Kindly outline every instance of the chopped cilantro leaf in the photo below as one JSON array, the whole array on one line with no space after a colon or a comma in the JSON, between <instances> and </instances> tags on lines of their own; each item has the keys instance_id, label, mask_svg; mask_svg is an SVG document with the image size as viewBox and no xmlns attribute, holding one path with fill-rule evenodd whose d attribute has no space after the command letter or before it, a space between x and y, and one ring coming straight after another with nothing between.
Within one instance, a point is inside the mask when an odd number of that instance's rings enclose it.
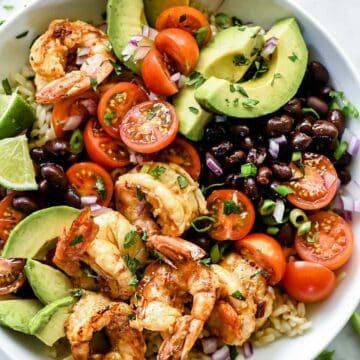
<instances>
[{"instance_id":1,"label":"chopped cilantro leaf","mask_svg":"<svg viewBox=\"0 0 360 360\"><path fill-rule=\"evenodd\" d=\"M273 78L271 82L271 86L273 86L277 78L278 79L282 77L283 76L279 73L275 73L273 76Z\"/></svg>"},{"instance_id":2,"label":"chopped cilantro leaf","mask_svg":"<svg viewBox=\"0 0 360 360\"><path fill-rule=\"evenodd\" d=\"M321 352L314 360L332 360L335 353L335 350L329 351L330 350L325 350Z\"/></svg>"},{"instance_id":3,"label":"chopped cilantro leaf","mask_svg":"<svg viewBox=\"0 0 360 360\"><path fill-rule=\"evenodd\" d=\"M115 118L118 115L114 112L108 112L104 115L104 119L107 126L111 126L112 124L111 120Z\"/></svg>"},{"instance_id":4,"label":"chopped cilantro leaf","mask_svg":"<svg viewBox=\"0 0 360 360\"><path fill-rule=\"evenodd\" d=\"M317 119L320 119L320 115L318 113L315 109L308 107L304 107L306 108L302 108L302 113L307 114L305 113L310 113L314 115Z\"/></svg>"},{"instance_id":5,"label":"chopped cilantro leaf","mask_svg":"<svg viewBox=\"0 0 360 360\"><path fill-rule=\"evenodd\" d=\"M233 63L237 66L247 65L249 64L249 60L242 54L240 55L234 55L233 59Z\"/></svg>"},{"instance_id":6,"label":"chopped cilantro leaf","mask_svg":"<svg viewBox=\"0 0 360 360\"><path fill-rule=\"evenodd\" d=\"M299 59L296 53L294 52L291 53L293 54L287 57L293 62L296 62L298 59L299 61Z\"/></svg>"},{"instance_id":7,"label":"chopped cilantro leaf","mask_svg":"<svg viewBox=\"0 0 360 360\"><path fill-rule=\"evenodd\" d=\"M243 87L239 86L237 88L239 93L246 97L248 97L248 95L246 91Z\"/></svg>"},{"instance_id":8,"label":"chopped cilantro leaf","mask_svg":"<svg viewBox=\"0 0 360 360\"><path fill-rule=\"evenodd\" d=\"M358 109L346 98L344 92L338 91L330 91L329 96L342 102L342 110L345 116L352 116L355 118L359 118L360 114Z\"/></svg>"},{"instance_id":9,"label":"chopped cilantro leaf","mask_svg":"<svg viewBox=\"0 0 360 360\"><path fill-rule=\"evenodd\" d=\"M195 38L200 48L204 43L208 35L209 31L208 25L199 29L195 32Z\"/></svg>"},{"instance_id":10,"label":"chopped cilantro leaf","mask_svg":"<svg viewBox=\"0 0 360 360\"><path fill-rule=\"evenodd\" d=\"M139 281L137 277L135 276L129 281L128 285L131 286L135 286L137 285Z\"/></svg>"},{"instance_id":11,"label":"chopped cilantro leaf","mask_svg":"<svg viewBox=\"0 0 360 360\"><path fill-rule=\"evenodd\" d=\"M136 315L134 314L128 314L128 320L131 321L135 320L136 319Z\"/></svg>"},{"instance_id":12,"label":"chopped cilantro leaf","mask_svg":"<svg viewBox=\"0 0 360 360\"><path fill-rule=\"evenodd\" d=\"M259 102L258 100L252 99L248 99L242 102L243 107L248 108L254 108Z\"/></svg>"},{"instance_id":13,"label":"chopped cilantro leaf","mask_svg":"<svg viewBox=\"0 0 360 360\"><path fill-rule=\"evenodd\" d=\"M145 199L145 195L142 191L138 185L136 188L136 194L137 198L139 201L143 201Z\"/></svg>"},{"instance_id":14,"label":"chopped cilantro leaf","mask_svg":"<svg viewBox=\"0 0 360 360\"><path fill-rule=\"evenodd\" d=\"M183 176L178 176L177 179L178 184L180 188L180 189L184 189L188 186L188 182L186 178Z\"/></svg>"},{"instance_id":15,"label":"chopped cilantro leaf","mask_svg":"<svg viewBox=\"0 0 360 360\"><path fill-rule=\"evenodd\" d=\"M186 85L190 86L195 88L195 89L202 85L206 80L202 75L200 72L194 71L190 74L188 81L187 79Z\"/></svg>"},{"instance_id":16,"label":"chopped cilantro leaf","mask_svg":"<svg viewBox=\"0 0 360 360\"><path fill-rule=\"evenodd\" d=\"M211 258L205 258L200 260L200 264L204 266L210 267L211 263L212 265Z\"/></svg>"},{"instance_id":17,"label":"chopped cilantro leaf","mask_svg":"<svg viewBox=\"0 0 360 360\"><path fill-rule=\"evenodd\" d=\"M98 278L98 274L89 266L86 264L85 263L82 267L85 275L89 278L93 278L96 279Z\"/></svg>"},{"instance_id":18,"label":"chopped cilantro leaf","mask_svg":"<svg viewBox=\"0 0 360 360\"><path fill-rule=\"evenodd\" d=\"M234 201L224 200L223 207L223 212L225 215L236 214L240 214L241 212L241 206L237 203Z\"/></svg>"},{"instance_id":19,"label":"chopped cilantro leaf","mask_svg":"<svg viewBox=\"0 0 360 360\"><path fill-rule=\"evenodd\" d=\"M236 299L241 300L245 300L245 298L242 293L238 290L236 290L231 296Z\"/></svg>"},{"instance_id":20,"label":"chopped cilantro leaf","mask_svg":"<svg viewBox=\"0 0 360 360\"><path fill-rule=\"evenodd\" d=\"M194 107L190 106L189 109L192 113L197 114L199 113L199 109L198 109Z\"/></svg>"},{"instance_id":21,"label":"chopped cilantro leaf","mask_svg":"<svg viewBox=\"0 0 360 360\"><path fill-rule=\"evenodd\" d=\"M29 32L30 31L25 31L21 33L16 36L16 39L19 39L25 37Z\"/></svg>"},{"instance_id":22,"label":"chopped cilantro leaf","mask_svg":"<svg viewBox=\"0 0 360 360\"><path fill-rule=\"evenodd\" d=\"M259 275L263 275L261 276L267 277L268 275L268 271L265 269L260 269L250 276L250 280L251 279Z\"/></svg>"},{"instance_id":23,"label":"chopped cilantro leaf","mask_svg":"<svg viewBox=\"0 0 360 360\"><path fill-rule=\"evenodd\" d=\"M233 101L233 106L236 107L239 105L239 98L235 98Z\"/></svg>"},{"instance_id":24,"label":"chopped cilantro leaf","mask_svg":"<svg viewBox=\"0 0 360 360\"><path fill-rule=\"evenodd\" d=\"M90 81L91 86L94 91L96 91L98 86L98 83L96 78L91 78Z\"/></svg>"},{"instance_id":25,"label":"chopped cilantro leaf","mask_svg":"<svg viewBox=\"0 0 360 360\"><path fill-rule=\"evenodd\" d=\"M96 191L102 200L105 200L107 196L107 193L104 180L101 176L98 176L96 180L95 187L96 187Z\"/></svg>"},{"instance_id":26,"label":"chopped cilantro leaf","mask_svg":"<svg viewBox=\"0 0 360 360\"><path fill-rule=\"evenodd\" d=\"M126 265L132 274L135 274L138 269L140 265L139 261L135 258L131 258L129 254L125 254L127 255L123 255L122 257Z\"/></svg>"},{"instance_id":27,"label":"chopped cilantro leaf","mask_svg":"<svg viewBox=\"0 0 360 360\"><path fill-rule=\"evenodd\" d=\"M70 246L74 246L78 244L83 242L83 235L81 234L77 234L79 235L75 235L74 237L70 242Z\"/></svg>"},{"instance_id":28,"label":"chopped cilantro leaf","mask_svg":"<svg viewBox=\"0 0 360 360\"><path fill-rule=\"evenodd\" d=\"M124 249L128 249L137 243L140 239L139 235L135 230L131 230L125 235L124 244L123 242L123 247Z\"/></svg>"},{"instance_id":29,"label":"chopped cilantro leaf","mask_svg":"<svg viewBox=\"0 0 360 360\"><path fill-rule=\"evenodd\" d=\"M162 176L161 175L165 173L166 169L166 168L162 166L158 166L156 167L151 171L151 175L156 179L158 179Z\"/></svg>"}]
</instances>

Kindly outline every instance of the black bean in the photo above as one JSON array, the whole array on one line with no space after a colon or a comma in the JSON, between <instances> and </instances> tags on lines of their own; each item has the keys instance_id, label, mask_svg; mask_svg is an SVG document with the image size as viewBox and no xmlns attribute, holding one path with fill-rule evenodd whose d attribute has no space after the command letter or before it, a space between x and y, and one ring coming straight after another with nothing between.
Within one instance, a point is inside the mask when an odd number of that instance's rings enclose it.
<instances>
[{"instance_id":1,"label":"black bean","mask_svg":"<svg viewBox=\"0 0 360 360\"><path fill-rule=\"evenodd\" d=\"M320 140L324 140L330 143L334 142L337 138L338 136L338 130L336 126L332 123L326 120L318 120L313 124L312 128L314 136L315 137Z\"/></svg>"},{"instance_id":2,"label":"black bean","mask_svg":"<svg viewBox=\"0 0 360 360\"><path fill-rule=\"evenodd\" d=\"M226 167L230 167L231 168L236 167L245 162L246 156L246 155L243 150L238 150L233 153L225 158L224 162Z\"/></svg>"},{"instance_id":3,"label":"black bean","mask_svg":"<svg viewBox=\"0 0 360 360\"><path fill-rule=\"evenodd\" d=\"M68 182L67 178L61 166L57 164L53 164L52 163L44 165L41 168L41 173L42 177L46 179L53 188L57 190L61 190L65 188L67 186Z\"/></svg>"},{"instance_id":4,"label":"black bean","mask_svg":"<svg viewBox=\"0 0 360 360\"><path fill-rule=\"evenodd\" d=\"M242 187L243 183L243 179L239 174L235 173L232 173L228 175L225 180L226 184L234 188L239 189Z\"/></svg>"},{"instance_id":5,"label":"black bean","mask_svg":"<svg viewBox=\"0 0 360 360\"><path fill-rule=\"evenodd\" d=\"M339 109L333 109L328 113L327 120L333 124L335 125L338 130L339 134L342 134L344 130L345 126L345 118L343 112Z\"/></svg>"},{"instance_id":6,"label":"black bean","mask_svg":"<svg viewBox=\"0 0 360 360\"><path fill-rule=\"evenodd\" d=\"M278 240L281 244L282 245L286 247L290 247L293 245L295 236L295 232L293 227L288 223L286 223L282 225L278 234L277 237Z\"/></svg>"},{"instance_id":7,"label":"black bean","mask_svg":"<svg viewBox=\"0 0 360 360\"><path fill-rule=\"evenodd\" d=\"M218 183L219 181L219 177L217 176L210 170L206 167L206 168L202 173L202 177L203 177L206 184Z\"/></svg>"},{"instance_id":8,"label":"black bean","mask_svg":"<svg viewBox=\"0 0 360 360\"><path fill-rule=\"evenodd\" d=\"M209 238L206 237L201 235L199 235L192 238L192 242L199 246L204 250L208 252L210 249L211 243L209 239Z\"/></svg>"},{"instance_id":9,"label":"black bean","mask_svg":"<svg viewBox=\"0 0 360 360\"><path fill-rule=\"evenodd\" d=\"M307 99L307 106L314 109L315 110L321 115L325 115L324 116L328 113L329 110L329 107L327 103L318 97L314 96L309 96Z\"/></svg>"},{"instance_id":10,"label":"black bean","mask_svg":"<svg viewBox=\"0 0 360 360\"><path fill-rule=\"evenodd\" d=\"M312 134L312 121L311 123L308 119L304 120L297 125L295 129L297 132L301 132L311 136Z\"/></svg>"},{"instance_id":11,"label":"black bean","mask_svg":"<svg viewBox=\"0 0 360 360\"><path fill-rule=\"evenodd\" d=\"M342 185L344 185L348 184L351 180L351 176L348 170L344 168L339 168L335 170L337 170L337 174L340 180Z\"/></svg>"},{"instance_id":12,"label":"black bean","mask_svg":"<svg viewBox=\"0 0 360 360\"><path fill-rule=\"evenodd\" d=\"M46 195L51 191L51 187L48 181L44 179L40 182L39 187L39 191L44 194Z\"/></svg>"},{"instance_id":13,"label":"black bean","mask_svg":"<svg viewBox=\"0 0 360 360\"><path fill-rule=\"evenodd\" d=\"M232 125L230 129L231 135L235 138L248 136L250 132L249 126L241 124L236 124L238 125Z\"/></svg>"},{"instance_id":14,"label":"black bean","mask_svg":"<svg viewBox=\"0 0 360 360\"><path fill-rule=\"evenodd\" d=\"M352 155L347 152L345 152L340 159L336 161L335 165L338 166L347 166L351 163L352 159Z\"/></svg>"},{"instance_id":15,"label":"black bean","mask_svg":"<svg viewBox=\"0 0 360 360\"><path fill-rule=\"evenodd\" d=\"M255 179L251 177L250 177L243 179L243 190L246 195L251 199L253 200L258 199L260 194L259 193L258 187L257 187Z\"/></svg>"},{"instance_id":16,"label":"black bean","mask_svg":"<svg viewBox=\"0 0 360 360\"><path fill-rule=\"evenodd\" d=\"M308 113L304 115L303 120L304 122L305 120L311 123L312 124L318 119L313 115L314 114Z\"/></svg>"},{"instance_id":17,"label":"black bean","mask_svg":"<svg viewBox=\"0 0 360 360\"><path fill-rule=\"evenodd\" d=\"M301 116L302 112L302 104L300 99L298 98L293 98L285 105L284 110L290 114L294 116Z\"/></svg>"},{"instance_id":18,"label":"black bean","mask_svg":"<svg viewBox=\"0 0 360 360\"><path fill-rule=\"evenodd\" d=\"M254 147L254 139L252 137L248 136L247 136L240 141L240 146L242 150L249 150Z\"/></svg>"},{"instance_id":19,"label":"black bean","mask_svg":"<svg viewBox=\"0 0 360 360\"><path fill-rule=\"evenodd\" d=\"M79 154L75 154L71 153L71 155L70 153L66 160L69 165L71 165L79 161L80 157Z\"/></svg>"},{"instance_id":20,"label":"black bean","mask_svg":"<svg viewBox=\"0 0 360 360\"><path fill-rule=\"evenodd\" d=\"M28 196L18 196L13 198L12 203L13 208L26 214L29 214L35 211L39 210L39 206L35 200Z\"/></svg>"},{"instance_id":21,"label":"black bean","mask_svg":"<svg viewBox=\"0 0 360 360\"><path fill-rule=\"evenodd\" d=\"M275 177L280 180L285 181L289 180L292 176L292 172L289 166L285 163L281 162L278 162L271 165L271 169L274 176Z\"/></svg>"},{"instance_id":22,"label":"black bean","mask_svg":"<svg viewBox=\"0 0 360 360\"><path fill-rule=\"evenodd\" d=\"M226 135L226 131L224 127L220 125L216 124L212 124L212 125L207 127L204 132L203 143L204 141L205 145L210 146L215 145L215 144L220 142L224 139Z\"/></svg>"},{"instance_id":23,"label":"black bean","mask_svg":"<svg viewBox=\"0 0 360 360\"><path fill-rule=\"evenodd\" d=\"M246 163L251 163L257 166L259 166L263 164L265 160L267 155L267 151L265 148L261 147L257 149L256 148L250 149L246 159Z\"/></svg>"},{"instance_id":24,"label":"black bean","mask_svg":"<svg viewBox=\"0 0 360 360\"><path fill-rule=\"evenodd\" d=\"M290 142L292 147L296 150L304 151L305 150L310 146L312 142L312 138L308 135L304 133L300 132L295 132L291 137L291 138Z\"/></svg>"},{"instance_id":25,"label":"black bean","mask_svg":"<svg viewBox=\"0 0 360 360\"><path fill-rule=\"evenodd\" d=\"M234 146L232 142L228 141L224 141L214 146L210 149L211 153L217 158L222 158L230 153Z\"/></svg>"},{"instance_id":26,"label":"black bean","mask_svg":"<svg viewBox=\"0 0 360 360\"><path fill-rule=\"evenodd\" d=\"M77 208L80 208L81 206L81 200L80 196L75 190L73 187L69 186L66 190L64 194L64 199L66 203L70 206Z\"/></svg>"},{"instance_id":27,"label":"black bean","mask_svg":"<svg viewBox=\"0 0 360 360\"><path fill-rule=\"evenodd\" d=\"M319 96L324 100L328 102L331 100L330 93L332 90L333 92L333 88L327 85L322 87L319 90Z\"/></svg>"},{"instance_id":28,"label":"black bean","mask_svg":"<svg viewBox=\"0 0 360 360\"><path fill-rule=\"evenodd\" d=\"M55 156L63 156L67 155L70 151L68 142L64 140L54 139L55 140L50 140L46 142L44 146L46 151L54 155Z\"/></svg>"},{"instance_id":29,"label":"black bean","mask_svg":"<svg viewBox=\"0 0 360 360\"><path fill-rule=\"evenodd\" d=\"M280 117L274 117L268 120L265 127L265 132L269 137L280 136L280 135L289 133L292 129L292 127L294 123L294 119L291 117L287 115L283 115Z\"/></svg>"},{"instance_id":30,"label":"black bean","mask_svg":"<svg viewBox=\"0 0 360 360\"><path fill-rule=\"evenodd\" d=\"M265 166L258 168L258 171L256 179L256 180L259 185L268 185L270 181L271 175L272 177L272 172L270 168Z\"/></svg>"},{"instance_id":31,"label":"black bean","mask_svg":"<svg viewBox=\"0 0 360 360\"><path fill-rule=\"evenodd\" d=\"M326 84L329 80L329 75L328 71L325 66L320 63L316 61L314 61L310 63L309 67L310 73L312 77L315 81L319 83Z\"/></svg>"},{"instance_id":32,"label":"black bean","mask_svg":"<svg viewBox=\"0 0 360 360\"><path fill-rule=\"evenodd\" d=\"M30 155L33 160L37 163L40 164L47 161L47 155L43 147L35 147L30 151Z\"/></svg>"}]
</instances>

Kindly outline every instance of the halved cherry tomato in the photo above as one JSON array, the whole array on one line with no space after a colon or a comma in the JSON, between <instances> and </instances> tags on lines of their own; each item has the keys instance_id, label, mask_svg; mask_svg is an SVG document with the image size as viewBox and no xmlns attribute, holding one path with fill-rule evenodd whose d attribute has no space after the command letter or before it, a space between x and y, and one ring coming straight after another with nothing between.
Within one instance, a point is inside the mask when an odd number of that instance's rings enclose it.
<instances>
[{"instance_id":1,"label":"halved cherry tomato","mask_svg":"<svg viewBox=\"0 0 360 360\"><path fill-rule=\"evenodd\" d=\"M95 196L98 198L97 203L105 207L109 205L113 194L113 182L109 173L99 165L91 162L83 162L81 163L77 163L71 166L66 172L69 182L74 188L80 196Z\"/></svg>"},{"instance_id":2,"label":"halved cherry tomato","mask_svg":"<svg viewBox=\"0 0 360 360\"><path fill-rule=\"evenodd\" d=\"M301 169L295 164L291 162L290 166L293 172L293 177L298 179L290 182L289 185L295 192L294 194L289 194L287 200L296 207L306 210L316 210L327 206L331 201L336 193L338 177L334 167L328 158L322 155L313 153L303 153L303 169Z\"/></svg>"},{"instance_id":3,"label":"halved cherry tomato","mask_svg":"<svg viewBox=\"0 0 360 360\"><path fill-rule=\"evenodd\" d=\"M179 125L177 114L173 106L167 102L159 100L155 100L142 103L132 108L125 116L120 127L120 134L123 141L129 148L135 151L145 153L152 153L161 150L170 144L176 137Z\"/></svg>"},{"instance_id":4,"label":"halved cherry tomato","mask_svg":"<svg viewBox=\"0 0 360 360\"><path fill-rule=\"evenodd\" d=\"M84 141L87 152L90 158L95 162L106 168L113 168L124 167L130 163L128 151L122 141L114 139L107 134L97 121L93 119L87 123L84 133Z\"/></svg>"},{"instance_id":5,"label":"halved cherry tomato","mask_svg":"<svg viewBox=\"0 0 360 360\"><path fill-rule=\"evenodd\" d=\"M353 234L350 226L342 217L332 212L324 211L320 211L309 216L312 226L311 231L306 235L300 236L296 236L295 243L295 247L298 254L303 260L319 263L327 267L332 270L336 270L345 264L348 260L352 253L353 247Z\"/></svg>"},{"instance_id":6,"label":"halved cherry tomato","mask_svg":"<svg viewBox=\"0 0 360 360\"><path fill-rule=\"evenodd\" d=\"M12 206L12 201L16 193L12 193L4 197L0 202L0 249L2 248L9 236L11 231L26 215L16 210Z\"/></svg>"},{"instance_id":7,"label":"halved cherry tomato","mask_svg":"<svg viewBox=\"0 0 360 360\"><path fill-rule=\"evenodd\" d=\"M237 242L235 246L238 251L253 259L256 264L268 271L269 280L271 285L274 285L280 281L284 274L286 266L286 262L284 254L280 245L275 239L265 234L259 233L255 233L247 236Z\"/></svg>"},{"instance_id":8,"label":"halved cherry tomato","mask_svg":"<svg viewBox=\"0 0 360 360\"><path fill-rule=\"evenodd\" d=\"M164 149L160 152L159 157L160 161L171 162L179 165L185 169L192 177L192 178L196 180L199 178L201 170L201 163L199 155L197 151L191 144L191 143L182 138L178 137L171 144L171 145Z\"/></svg>"},{"instance_id":9,"label":"halved cherry tomato","mask_svg":"<svg viewBox=\"0 0 360 360\"><path fill-rule=\"evenodd\" d=\"M174 82L172 82L170 78L170 74L165 61L162 54L156 49L151 49L144 59L142 64L141 71L142 77L145 84L151 91L159 95L168 96L173 95L178 92L178 89Z\"/></svg>"},{"instance_id":10,"label":"halved cherry tomato","mask_svg":"<svg viewBox=\"0 0 360 360\"><path fill-rule=\"evenodd\" d=\"M88 91L83 94L66 99L55 103L52 113L52 125L54 129L55 134L57 138L63 138L65 135L63 128L69 118L73 116L79 116L85 119L91 116L96 115L96 108L98 100L98 95L93 91ZM91 107L94 107L89 114L89 105L86 104L86 102L92 102Z\"/></svg>"},{"instance_id":11,"label":"halved cherry tomato","mask_svg":"<svg viewBox=\"0 0 360 360\"><path fill-rule=\"evenodd\" d=\"M0 296L5 295L16 292L25 282L26 278L23 269L25 265L25 260L21 259L10 259L0 258L0 277L2 280L0 284Z\"/></svg>"},{"instance_id":12,"label":"halved cherry tomato","mask_svg":"<svg viewBox=\"0 0 360 360\"><path fill-rule=\"evenodd\" d=\"M188 32L194 35L200 29L204 29L205 33L205 39L202 45L204 45L210 40L211 36L211 29L208 21L206 17L198 10L192 7L188 6L177 6L166 9L162 12L158 17L156 21L156 29L160 31L167 28L179 28Z\"/></svg>"},{"instance_id":13,"label":"halved cherry tomato","mask_svg":"<svg viewBox=\"0 0 360 360\"><path fill-rule=\"evenodd\" d=\"M322 265L305 261L296 261L294 262L289 262L286 266L286 270L282 281L289 295L302 302L309 303L321 301L328 297L333 291L336 285L336 277L334 273L326 267Z\"/></svg>"},{"instance_id":14,"label":"halved cherry tomato","mask_svg":"<svg viewBox=\"0 0 360 360\"><path fill-rule=\"evenodd\" d=\"M228 240L237 240L241 239L249 233L254 225L255 217L255 212L254 207L250 199L243 193L239 191L230 189L214 190L207 200L208 208L210 212L215 218L216 221L208 234L214 239L219 241Z\"/></svg>"},{"instance_id":15,"label":"halved cherry tomato","mask_svg":"<svg viewBox=\"0 0 360 360\"><path fill-rule=\"evenodd\" d=\"M127 82L120 82L107 90L101 97L98 107L98 119L105 132L114 138L120 139L119 130L119 126L124 116L131 107L140 103L148 100L148 97L145 91L135 84Z\"/></svg>"},{"instance_id":16,"label":"halved cherry tomato","mask_svg":"<svg viewBox=\"0 0 360 360\"><path fill-rule=\"evenodd\" d=\"M187 32L183 30L171 28L172 29L166 29L162 31L156 36L155 40L155 44L157 48L160 52L165 53L169 58L175 62L178 69L182 74L189 75L193 71L197 64L199 57L199 48L197 43L193 37Z\"/></svg>"}]
</instances>

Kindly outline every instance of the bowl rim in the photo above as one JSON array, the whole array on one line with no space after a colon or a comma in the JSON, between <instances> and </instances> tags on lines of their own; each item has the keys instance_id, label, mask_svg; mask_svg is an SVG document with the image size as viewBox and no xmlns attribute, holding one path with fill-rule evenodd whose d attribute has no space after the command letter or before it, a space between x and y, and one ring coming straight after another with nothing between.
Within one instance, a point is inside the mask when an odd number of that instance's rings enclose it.
<instances>
[{"instance_id":1,"label":"bowl rim","mask_svg":"<svg viewBox=\"0 0 360 360\"><path fill-rule=\"evenodd\" d=\"M301 5L300 5L294 0L273 0L278 4L283 5L297 13L308 19L316 29L330 44L334 48L338 55L348 68L356 83L360 86L360 72L357 68L352 60L347 56L339 42L325 31L325 27L320 24L312 14ZM313 352L317 355L323 351L329 344L338 335L348 322L352 314L356 309L360 302L360 295L359 297L352 307L348 307L343 310L342 316L339 320L336 326L336 330L327 334L323 334L323 341L317 345L313 345L315 351ZM0 35L10 27L12 23L22 16L24 12L35 7L42 2L47 2L47 0L29 0L30 2L10 15L0 29ZM1 348L1 351L7 356L9 360L14 360L18 358L15 355L10 353L11 350L4 344ZM225 0L219 5L221 6Z\"/></svg>"}]
</instances>

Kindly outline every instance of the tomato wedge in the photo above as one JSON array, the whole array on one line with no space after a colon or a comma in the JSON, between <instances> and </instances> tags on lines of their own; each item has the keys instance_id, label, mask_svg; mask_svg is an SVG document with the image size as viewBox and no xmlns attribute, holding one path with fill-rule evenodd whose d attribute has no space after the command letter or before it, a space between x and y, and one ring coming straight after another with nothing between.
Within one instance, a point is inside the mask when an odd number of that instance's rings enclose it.
<instances>
[{"instance_id":1,"label":"tomato wedge","mask_svg":"<svg viewBox=\"0 0 360 360\"><path fill-rule=\"evenodd\" d=\"M265 234L259 233L255 233L247 236L237 242L235 246L238 251L253 259L256 264L267 270L269 279L271 285L274 285L280 281L284 274L286 266L286 262L284 254L280 245L275 239Z\"/></svg>"},{"instance_id":2,"label":"tomato wedge","mask_svg":"<svg viewBox=\"0 0 360 360\"><path fill-rule=\"evenodd\" d=\"M208 21L206 17L198 10L192 7L188 6L174 6L163 11L158 17L155 24L156 29L160 31L169 28L179 28L192 34L196 36L197 32L202 32L204 39L201 43L201 45L205 45L211 38L211 29Z\"/></svg>"},{"instance_id":3,"label":"tomato wedge","mask_svg":"<svg viewBox=\"0 0 360 360\"><path fill-rule=\"evenodd\" d=\"M127 82L121 82L109 88L101 97L98 107L98 119L105 132L114 138L120 139L119 130L119 126L124 116L131 107L137 104L148 100L148 96L144 90L135 84Z\"/></svg>"},{"instance_id":4,"label":"tomato wedge","mask_svg":"<svg viewBox=\"0 0 360 360\"><path fill-rule=\"evenodd\" d=\"M197 151L191 143L182 138L178 137L171 144L171 145L164 149L160 152L159 157L160 161L167 162L171 162L179 165L185 169L189 173L192 178L196 180L199 178L201 170L201 163L199 155Z\"/></svg>"},{"instance_id":5,"label":"tomato wedge","mask_svg":"<svg viewBox=\"0 0 360 360\"><path fill-rule=\"evenodd\" d=\"M214 239L219 241L228 240L239 240L248 234L251 230L254 224L255 218L255 212L254 207L250 199L243 193L239 191L230 189L214 190L207 199L208 209L216 221L208 234Z\"/></svg>"},{"instance_id":6,"label":"tomato wedge","mask_svg":"<svg viewBox=\"0 0 360 360\"><path fill-rule=\"evenodd\" d=\"M321 264L332 270L337 270L347 262L351 255L353 250L353 234L350 225L340 216L332 212L324 211L320 211L309 216L312 226L311 231L306 235L301 236L297 235L295 241L295 247L297 252L301 259Z\"/></svg>"},{"instance_id":7,"label":"tomato wedge","mask_svg":"<svg viewBox=\"0 0 360 360\"><path fill-rule=\"evenodd\" d=\"M329 159L323 155L311 153L304 153L302 162L303 170L293 162L290 166L293 172L293 178L298 179L299 180L292 180L288 185L296 192L293 194L289 194L287 200L296 207L306 210L315 210L320 209L328 205L335 195L337 187L338 176L334 167Z\"/></svg>"},{"instance_id":8,"label":"tomato wedge","mask_svg":"<svg viewBox=\"0 0 360 360\"><path fill-rule=\"evenodd\" d=\"M171 81L170 77L170 73L167 67L167 65L163 56L157 49L151 49L144 59L142 64L141 71L142 77L145 84L151 91L159 95L165 96L169 96L173 95L179 91L175 83Z\"/></svg>"},{"instance_id":9,"label":"tomato wedge","mask_svg":"<svg viewBox=\"0 0 360 360\"><path fill-rule=\"evenodd\" d=\"M65 132L63 129L66 123L70 117L77 116L81 117L83 121L92 116L96 115L97 108L98 96L94 91L88 91L83 94L60 101L54 104L54 107L52 113L52 124L55 134L57 138L62 138L65 136Z\"/></svg>"},{"instance_id":10,"label":"tomato wedge","mask_svg":"<svg viewBox=\"0 0 360 360\"><path fill-rule=\"evenodd\" d=\"M96 196L98 204L107 207L110 203L113 192L113 182L109 173L103 167L91 162L84 162L80 163L77 163L71 166L66 172L70 185L72 185L78 194L83 197L88 196Z\"/></svg>"},{"instance_id":11,"label":"tomato wedge","mask_svg":"<svg viewBox=\"0 0 360 360\"><path fill-rule=\"evenodd\" d=\"M334 273L326 267L322 265L305 261L296 261L294 262L289 262L286 266L285 274L282 281L289 295L302 302L309 303L321 301L328 297L333 291L336 285L336 277Z\"/></svg>"},{"instance_id":12,"label":"tomato wedge","mask_svg":"<svg viewBox=\"0 0 360 360\"><path fill-rule=\"evenodd\" d=\"M122 142L111 137L107 134L97 121L93 119L88 122L85 128L84 135L84 141L87 152L90 158L95 162L106 168L112 169L113 168L124 167L130 163L128 150Z\"/></svg>"},{"instance_id":13,"label":"tomato wedge","mask_svg":"<svg viewBox=\"0 0 360 360\"><path fill-rule=\"evenodd\" d=\"M183 30L171 28L172 29L166 29L162 31L156 36L155 40L155 44L157 48L160 52L165 53L170 59L176 63L176 66L181 73L188 75L193 71L197 64L199 57L199 49L197 44L194 38L187 32Z\"/></svg>"},{"instance_id":14,"label":"tomato wedge","mask_svg":"<svg viewBox=\"0 0 360 360\"><path fill-rule=\"evenodd\" d=\"M135 151L143 153L152 153L161 150L170 144L176 137L179 125L177 114L173 106L167 102L159 100L155 100L142 103L132 108L125 116L120 127L120 134L123 141L129 148Z\"/></svg>"}]
</instances>

